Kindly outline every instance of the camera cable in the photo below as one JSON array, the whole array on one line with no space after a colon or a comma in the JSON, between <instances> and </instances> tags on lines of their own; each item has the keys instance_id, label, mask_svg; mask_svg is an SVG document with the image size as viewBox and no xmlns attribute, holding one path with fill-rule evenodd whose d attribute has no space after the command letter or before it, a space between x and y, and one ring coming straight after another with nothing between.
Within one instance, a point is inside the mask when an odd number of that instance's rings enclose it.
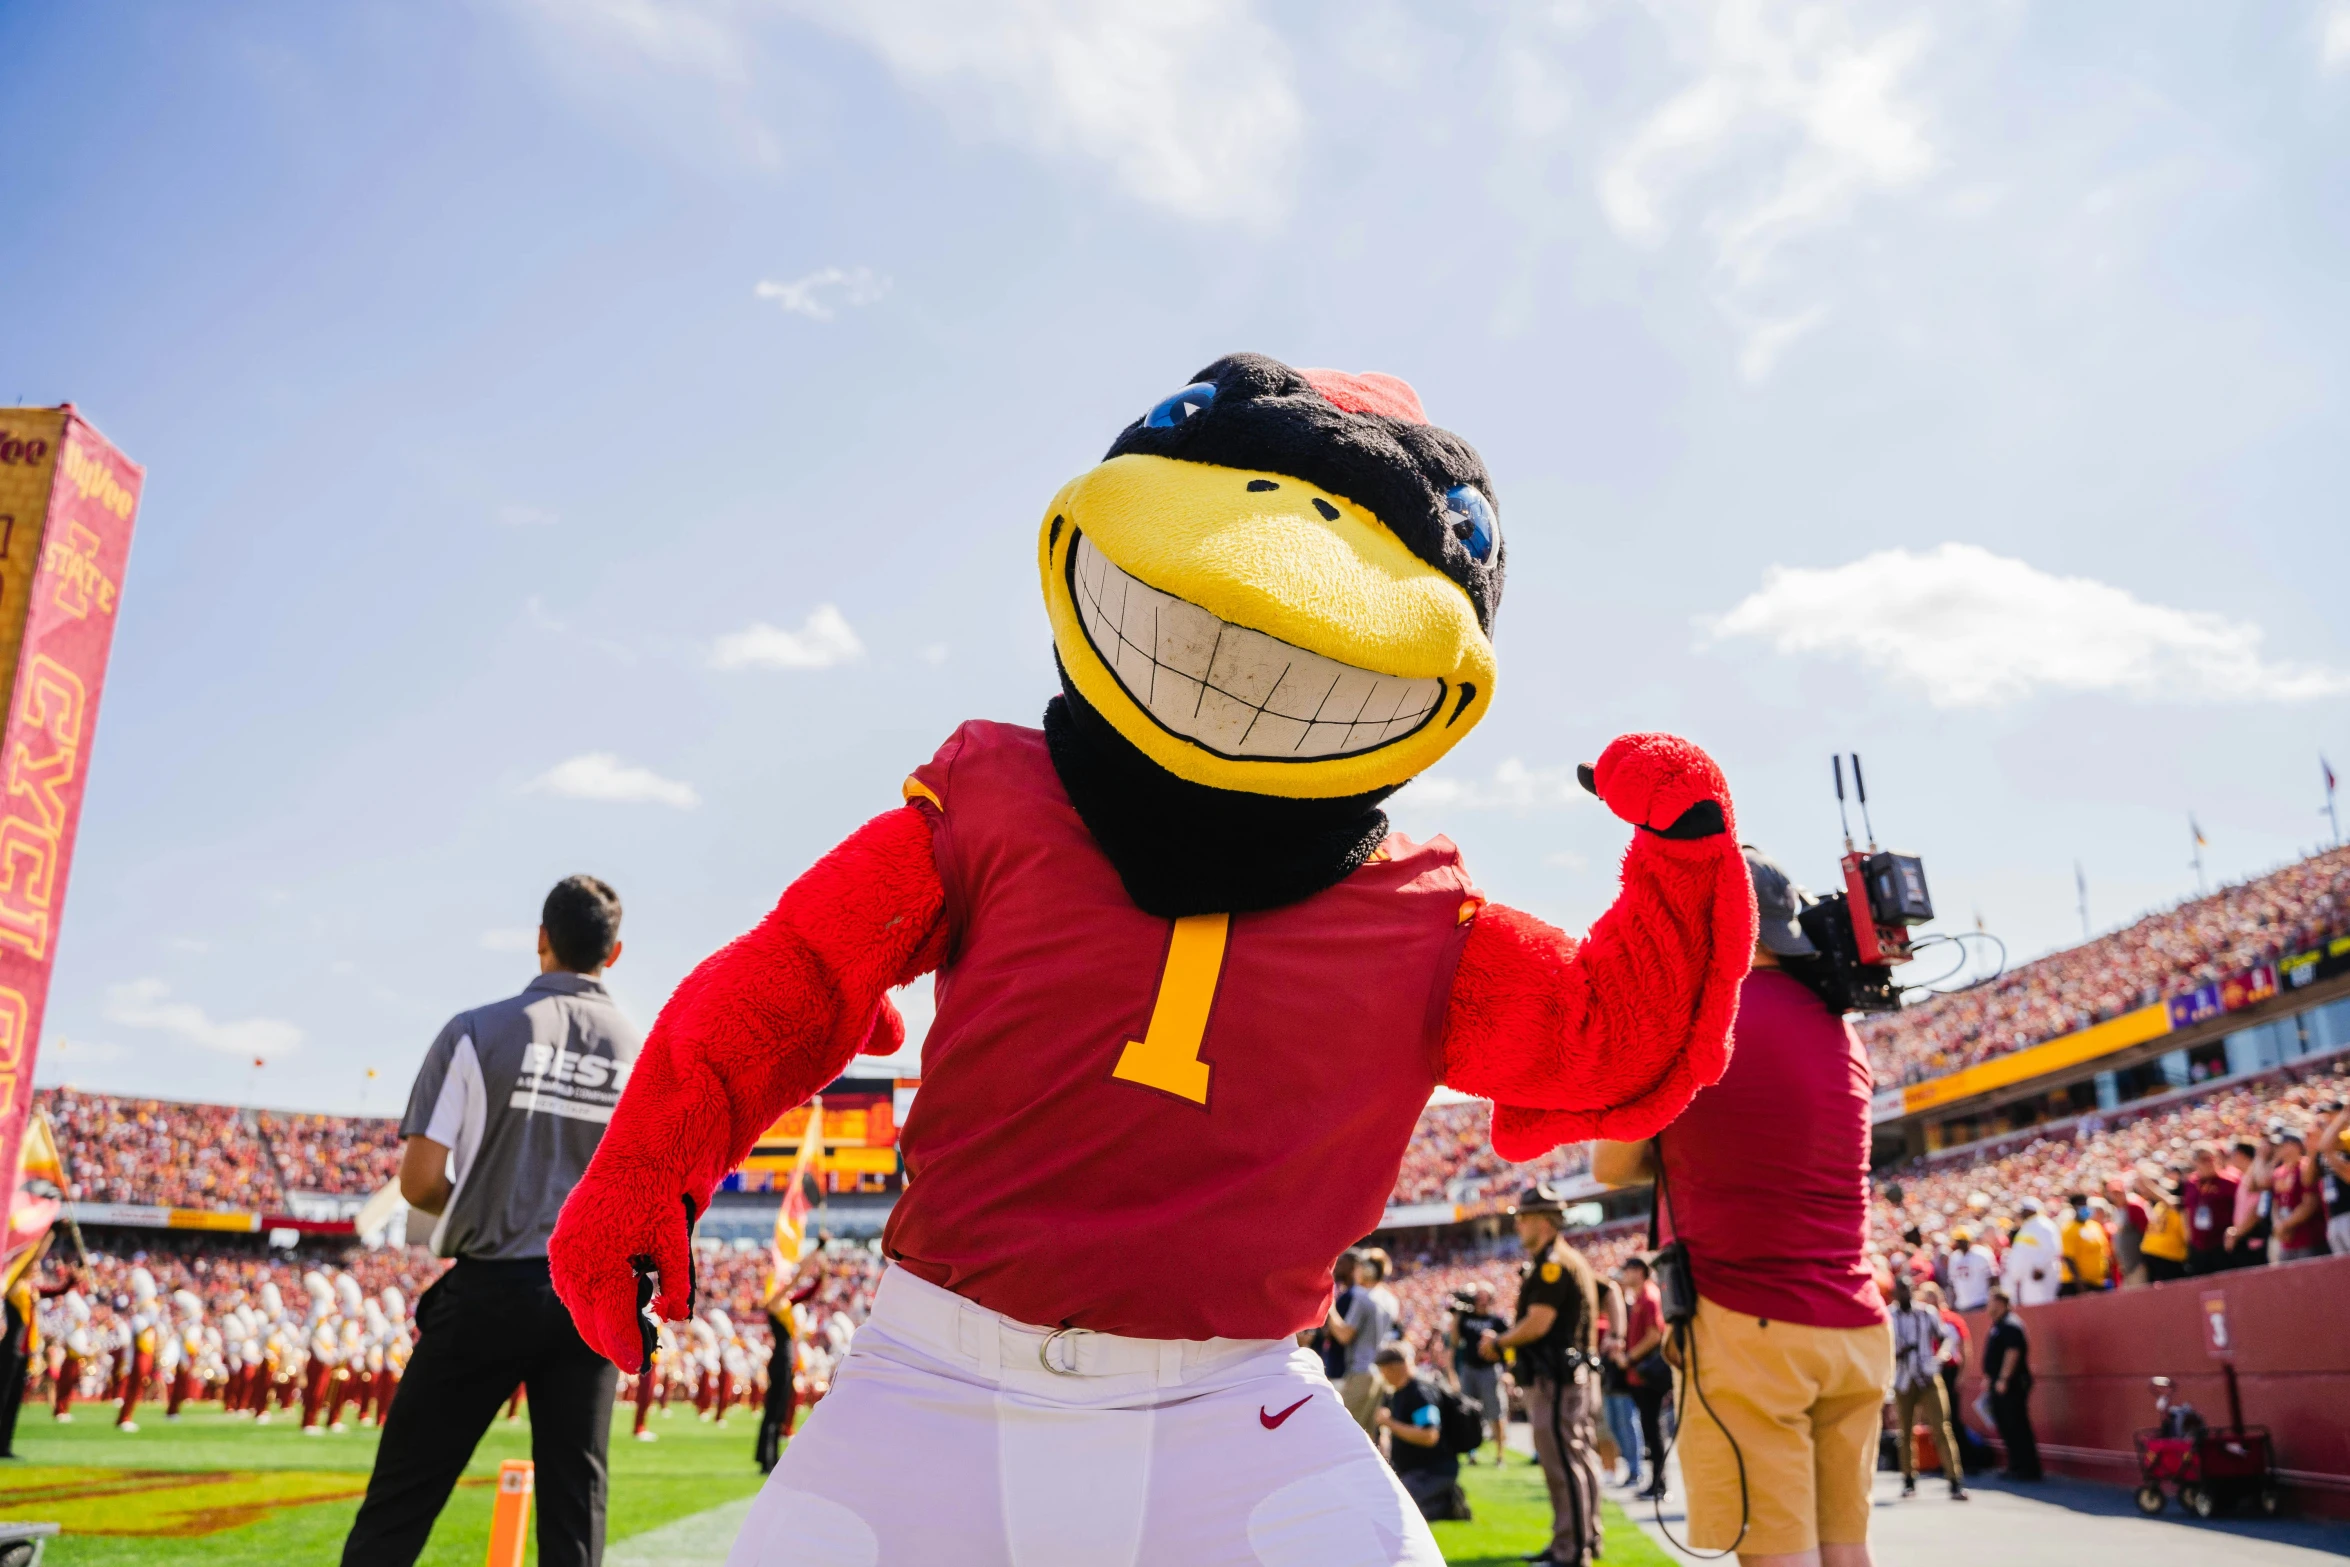
<instances>
[{"instance_id":1,"label":"camera cable","mask_svg":"<svg viewBox=\"0 0 2350 1567\"><path fill-rule=\"evenodd\" d=\"M1694 1330L1697 1301L1687 1248L1681 1238L1676 1214L1672 1214L1660 1134L1651 1144L1656 1169L1649 1235L1653 1273L1662 1274L1668 1267L1675 1272L1677 1302L1668 1303L1668 1339L1680 1352L1688 1367L1675 1412L1674 1425L1653 1462L1658 1485L1651 1499L1656 1525L1668 1542L1685 1555L1701 1560L1719 1560L1732 1556L1751 1529L1752 1517L1748 1475L1741 1448L1727 1425L1713 1409L1703 1389ZM1663 1515L1662 1479L1664 1462L1679 1440L1691 1389L1695 1391L1702 1408L1722 1432L1731 1449L1738 1473L1741 1517L1739 1532L1729 1545L1717 1551L1699 1552L1674 1536ZM1658 1247L1660 1209L1670 1218L1676 1238L1664 1248Z\"/></svg>"}]
</instances>

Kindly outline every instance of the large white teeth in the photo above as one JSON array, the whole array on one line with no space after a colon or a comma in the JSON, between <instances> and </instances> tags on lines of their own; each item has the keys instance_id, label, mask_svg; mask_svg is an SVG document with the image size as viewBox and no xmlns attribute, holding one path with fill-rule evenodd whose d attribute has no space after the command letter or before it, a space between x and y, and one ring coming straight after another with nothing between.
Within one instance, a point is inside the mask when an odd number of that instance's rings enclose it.
<instances>
[{"instance_id":1,"label":"large white teeth","mask_svg":"<svg viewBox=\"0 0 2350 1567\"><path fill-rule=\"evenodd\" d=\"M1127 692L1169 731L1227 757L1299 760L1343 756L1373 749L1419 729L1443 701L1444 681L1373 674L1218 618L1198 606L1153 588L1122 571L1080 534L1074 545L1072 580L1079 617L1095 650Z\"/></svg>"}]
</instances>

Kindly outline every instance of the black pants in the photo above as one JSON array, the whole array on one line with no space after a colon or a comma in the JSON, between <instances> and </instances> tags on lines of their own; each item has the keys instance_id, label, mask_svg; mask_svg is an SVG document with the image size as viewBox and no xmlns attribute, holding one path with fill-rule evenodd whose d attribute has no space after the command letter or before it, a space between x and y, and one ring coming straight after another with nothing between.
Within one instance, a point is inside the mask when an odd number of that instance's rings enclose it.
<instances>
[{"instance_id":1,"label":"black pants","mask_svg":"<svg viewBox=\"0 0 2350 1567\"><path fill-rule=\"evenodd\" d=\"M2144 1256L2143 1260L2148 1283L2168 1282L2187 1276L2188 1264L2182 1261L2151 1256Z\"/></svg>"},{"instance_id":2,"label":"black pants","mask_svg":"<svg viewBox=\"0 0 2350 1567\"><path fill-rule=\"evenodd\" d=\"M1643 1446L1649 1460L1651 1488L1662 1484L1665 1447L1662 1425L1662 1414L1671 1395L1671 1388L1665 1385L1644 1384L1627 1388L1639 1413Z\"/></svg>"},{"instance_id":3,"label":"black pants","mask_svg":"<svg viewBox=\"0 0 2350 1567\"><path fill-rule=\"evenodd\" d=\"M2027 1379L2012 1382L2007 1393L1994 1392L1991 1399L1994 1418L2006 1450L2006 1474L2010 1479L2035 1480L2042 1478L2042 1470L2034 1432L2029 1417L2028 1406L2031 1384Z\"/></svg>"},{"instance_id":4,"label":"black pants","mask_svg":"<svg viewBox=\"0 0 2350 1567\"><path fill-rule=\"evenodd\" d=\"M756 1443L755 1459L762 1474L771 1473L779 1458L793 1404L792 1342L788 1337L778 1336L768 1370L769 1382Z\"/></svg>"},{"instance_id":5,"label":"black pants","mask_svg":"<svg viewBox=\"0 0 2350 1567\"><path fill-rule=\"evenodd\" d=\"M5 1304L5 1334L0 1339L0 1457L13 1457L13 1439L30 1369L26 1325L12 1301Z\"/></svg>"},{"instance_id":6,"label":"black pants","mask_svg":"<svg viewBox=\"0 0 2350 1567\"><path fill-rule=\"evenodd\" d=\"M608 1443L617 1379L616 1369L584 1344L550 1282L544 1258L503 1262L460 1261L425 1293L417 1307L418 1342L385 1421L368 1492L343 1550L343 1567L409 1567L423 1550L432 1526L485 1430L518 1384L528 1390L540 1567L595 1567L603 1553L608 1484Z\"/></svg>"}]
</instances>

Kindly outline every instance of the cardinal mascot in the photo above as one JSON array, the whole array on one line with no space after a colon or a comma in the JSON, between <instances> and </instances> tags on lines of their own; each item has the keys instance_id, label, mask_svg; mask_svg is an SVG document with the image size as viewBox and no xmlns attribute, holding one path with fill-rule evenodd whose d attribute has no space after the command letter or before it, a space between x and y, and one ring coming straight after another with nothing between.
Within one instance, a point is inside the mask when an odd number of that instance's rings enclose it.
<instances>
[{"instance_id":1,"label":"cardinal mascot","mask_svg":"<svg viewBox=\"0 0 2350 1567\"><path fill-rule=\"evenodd\" d=\"M1245 353L1217 360L1133 422L1043 513L1037 559L1061 677L1040 729L971 720L904 782L904 803L864 824L791 885L765 920L698 966L667 1003L549 1247L553 1280L587 1342L626 1370L639 1366L649 1316L684 1321L693 1305L689 1225L760 1132L865 1052L889 1053L904 1037L888 991L936 973L922 1090L901 1134L907 1186L886 1227L887 1273L826 1398L782 1456L732 1551L734 1567L1348 1567L1441 1561L1427 1526L1295 1335L1324 1321L1337 1254L1376 1227L1419 1115L1439 1084L1493 1101L1496 1152L1523 1161L1572 1139L1647 1137L1719 1075L1757 921L1724 776L1696 745L1657 733L1616 738L1580 777L1633 831L1618 899L1582 940L1479 896L1451 843L1392 834L1379 804L1467 735L1496 700L1495 623L1507 556L1491 478L1467 442L1429 423L1412 388L1392 376L1303 370Z\"/></svg>"}]
</instances>

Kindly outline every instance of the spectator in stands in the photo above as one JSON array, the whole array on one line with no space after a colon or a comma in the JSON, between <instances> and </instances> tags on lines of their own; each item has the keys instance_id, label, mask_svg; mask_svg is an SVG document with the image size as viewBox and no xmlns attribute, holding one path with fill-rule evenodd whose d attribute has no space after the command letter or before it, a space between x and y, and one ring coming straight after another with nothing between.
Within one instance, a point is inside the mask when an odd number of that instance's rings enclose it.
<instances>
[{"instance_id":1,"label":"spectator in stands","mask_svg":"<svg viewBox=\"0 0 2350 1567\"><path fill-rule=\"evenodd\" d=\"M1951 1500L1968 1500L1941 1367L1958 1353L1958 1337L1934 1306L1915 1298L1907 1276L1895 1277L1891 1314L1895 1355L1893 1395L1896 1436L1904 1499L1915 1495L1917 1470L1915 1431L1927 1428L1939 1453Z\"/></svg>"},{"instance_id":2,"label":"spectator in stands","mask_svg":"<svg viewBox=\"0 0 2350 1567\"><path fill-rule=\"evenodd\" d=\"M1491 1432L1496 1467L1506 1462L1506 1409L1502 1400L1498 1364L1483 1359L1476 1350L1486 1335L1506 1332L1509 1324L1495 1312L1496 1295L1492 1284L1481 1279L1469 1287L1471 1310L1455 1313L1452 1343L1456 1380L1462 1395L1478 1401ZM1463 1455L1473 1464L1477 1455L1473 1452Z\"/></svg>"},{"instance_id":3,"label":"spectator in stands","mask_svg":"<svg viewBox=\"0 0 2350 1567\"><path fill-rule=\"evenodd\" d=\"M2151 1215L2128 1177L2116 1173L2107 1179L2106 1188L2109 1198L2100 1217L2107 1222L2115 1253L2114 1266L2120 1288L2137 1287L2146 1282L2143 1260L2142 1245Z\"/></svg>"},{"instance_id":4,"label":"spectator in stands","mask_svg":"<svg viewBox=\"0 0 2350 1567\"><path fill-rule=\"evenodd\" d=\"M2105 1292L2113 1287L2114 1250L2107 1225L2110 1209L2102 1216L2097 1210L2103 1204L2084 1193L2073 1193L2060 1231L2059 1248L2064 1270L2059 1295Z\"/></svg>"},{"instance_id":5,"label":"spectator in stands","mask_svg":"<svg viewBox=\"0 0 2350 1567\"><path fill-rule=\"evenodd\" d=\"M2303 1132L2287 1123L2273 1135L2269 1169L2269 1187L2272 1228L2271 1262L2278 1265L2326 1255L2325 1212L2314 1165Z\"/></svg>"},{"instance_id":6,"label":"spectator in stands","mask_svg":"<svg viewBox=\"0 0 2350 1567\"><path fill-rule=\"evenodd\" d=\"M2350 1106L2337 1101L2320 1106L2321 1126L2316 1150L2321 1177L2321 1193L2328 1219L2327 1234L2331 1251L2337 1255L2350 1255Z\"/></svg>"},{"instance_id":7,"label":"spectator in stands","mask_svg":"<svg viewBox=\"0 0 2350 1567\"><path fill-rule=\"evenodd\" d=\"M1962 1226L1952 1232L1951 1249L1945 1267L1953 1304L1961 1313L1976 1310L1986 1306L1996 1270L1988 1249L1974 1246L1972 1229Z\"/></svg>"},{"instance_id":8,"label":"spectator in stands","mask_svg":"<svg viewBox=\"0 0 2350 1567\"><path fill-rule=\"evenodd\" d=\"M545 1248L565 1198L584 1173L639 1050L640 1035L613 1003L600 977L621 955L621 902L608 884L574 875L547 894L538 938L540 973L518 996L457 1015L429 1049L400 1128L407 1142L399 1182L412 1207L436 1216L434 1250L457 1260L415 1311L419 1340L385 1422L365 1500L344 1546L343 1567L409 1567L498 1408L518 1385L527 1390L531 1412L539 1558L544 1567L592 1567L602 1557L616 1369L584 1343L550 1281Z\"/></svg>"},{"instance_id":9,"label":"spectator in stands","mask_svg":"<svg viewBox=\"0 0 2350 1567\"><path fill-rule=\"evenodd\" d=\"M2006 1451L2005 1477L2013 1480L2037 1482L2043 1476L2028 1406L2033 1380L2029 1362L2028 1338L2005 1290L1995 1289L1990 1296L1991 1328L1985 1344L1983 1373L1989 1392L1995 1423Z\"/></svg>"},{"instance_id":10,"label":"spectator in stands","mask_svg":"<svg viewBox=\"0 0 2350 1567\"><path fill-rule=\"evenodd\" d=\"M2061 1236L2045 1215L2040 1199L2026 1196L2018 1206L2021 1217L2009 1246L2003 1277L2004 1286L2011 1299L2026 1305L2041 1304L2059 1297L2061 1280Z\"/></svg>"},{"instance_id":11,"label":"spectator in stands","mask_svg":"<svg viewBox=\"0 0 2350 1567\"><path fill-rule=\"evenodd\" d=\"M1400 1310L1396 1297L1384 1282L1391 1264L1387 1252L1371 1247L1359 1253L1354 1294L1343 1318L1334 1310L1325 1324L1326 1331L1346 1350L1345 1372L1339 1385L1342 1403L1366 1432L1376 1438L1379 1428L1377 1417L1382 1397L1374 1359L1379 1348L1395 1333Z\"/></svg>"},{"instance_id":12,"label":"spectator in stands","mask_svg":"<svg viewBox=\"0 0 2350 1567\"><path fill-rule=\"evenodd\" d=\"M2269 1227L2265 1200L2268 1175L2265 1146L2251 1137L2239 1137L2229 1146L2228 1157L2237 1181L2230 1225L2223 1237L2226 1268L2258 1266L2267 1262Z\"/></svg>"},{"instance_id":13,"label":"spectator in stands","mask_svg":"<svg viewBox=\"0 0 2350 1567\"><path fill-rule=\"evenodd\" d=\"M1438 1390L1415 1373L1408 1343L1384 1343L1375 1353L1374 1363L1383 1395L1375 1410L1375 1428L1387 1436L1389 1460L1400 1481L1425 1518L1434 1521L1465 1519L1470 1515L1458 1482L1458 1456L1444 1443Z\"/></svg>"},{"instance_id":14,"label":"spectator in stands","mask_svg":"<svg viewBox=\"0 0 2350 1567\"><path fill-rule=\"evenodd\" d=\"M2241 1181L2233 1171L2222 1166L2217 1145L2204 1141L2194 1146L2192 1171L2184 1205L2188 1220L2189 1236L2188 1274L2200 1276L2220 1271L2232 1265L2225 1241L2234 1223Z\"/></svg>"},{"instance_id":15,"label":"spectator in stands","mask_svg":"<svg viewBox=\"0 0 2350 1567\"><path fill-rule=\"evenodd\" d=\"M2144 1169L2132 1173L2134 1200L2142 1202L2148 1216L2139 1251L2146 1283L2166 1282L2186 1276L2190 1251L2189 1224L2181 1202L2187 1178L2185 1171L2174 1170L2166 1177Z\"/></svg>"}]
</instances>

